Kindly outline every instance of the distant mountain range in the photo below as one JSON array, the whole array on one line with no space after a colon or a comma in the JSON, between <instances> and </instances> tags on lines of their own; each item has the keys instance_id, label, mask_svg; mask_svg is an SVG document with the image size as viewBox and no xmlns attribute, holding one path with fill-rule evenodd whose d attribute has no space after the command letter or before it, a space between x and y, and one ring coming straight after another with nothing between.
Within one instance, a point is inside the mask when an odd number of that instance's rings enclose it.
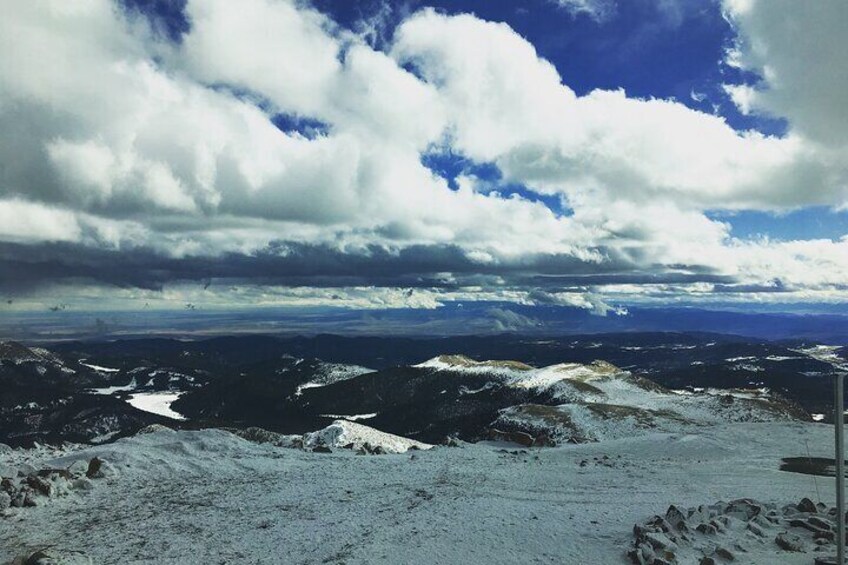
<instances>
[{"instance_id":1,"label":"distant mountain range","mask_svg":"<svg viewBox=\"0 0 848 565\"><path fill-rule=\"evenodd\" d=\"M429 443L441 442L451 435L470 441L505 437L524 442L544 444L600 439L652 429L671 429L714 422L830 418L832 361L846 351L833 346L813 350L810 343L780 343L703 333L627 333L538 339L513 335L428 339L321 336L289 338L262 336L222 337L196 341L153 339L60 343L47 349L0 341L0 442L23 446L36 442L103 442L122 437L153 423L179 427L256 427L287 434L301 434L323 428L338 418L359 422L386 432Z\"/></svg>"},{"instance_id":2,"label":"distant mountain range","mask_svg":"<svg viewBox=\"0 0 848 565\"><path fill-rule=\"evenodd\" d=\"M138 311L95 312L77 311L71 308L54 312L3 311L0 317L0 339L13 339L44 343L77 339L124 339L157 336L177 339L250 334L286 336L332 334L350 336L402 336L406 337L522 335L535 337L624 332L707 332L769 340L803 340L842 345L848 343L848 309L843 305L783 305L789 312L769 311L767 305L760 311L738 311L727 305L716 305L715 309L687 307L648 308L628 306L626 315L596 315L584 309L552 305L527 305L499 302L450 302L434 309L343 310L263 308L231 310L206 309L201 305L192 305L194 309L171 311L142 310Z\"/></svg>"}]
</instances>

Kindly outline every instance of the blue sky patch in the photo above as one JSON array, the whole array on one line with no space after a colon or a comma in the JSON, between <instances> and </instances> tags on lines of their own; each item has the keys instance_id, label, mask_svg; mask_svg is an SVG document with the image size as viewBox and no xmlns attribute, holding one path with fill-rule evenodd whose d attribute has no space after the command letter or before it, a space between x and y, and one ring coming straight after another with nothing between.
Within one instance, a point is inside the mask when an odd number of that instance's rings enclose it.
<instances>
[{"instance_id":1,"label":"blue sky patch","mask_svg":"<svg viewBox=\"0 0 848 565\"><path fill-rule=\"evenodd\" d=\"M279 129L285 133L289 134L296 133L311 139L329 134L329 125L318 120L286 113L280 113L275 115L271 119L272 123Z\"/></svg>"},{"instance_id":2,"label":"blue sky patch","mask_svg":"<svg viewBox=\"0 0 848 565\"><path fill-rule=\"evenodd\" d=\"M504 182L502 174L494 163L477 163L457 153L448 150L425 153L422 157L422 164L441 177L446 179L451 190L458 190L457 178L462 175L473 176L481 181L486 193L496 192L505 197L516 195L530 201L542 203L559 217L572 215L573 211L564 201L562 197L555 195L544 195L533 191L522 184Z\"/></svg>"},{"instance_id":3,"label":"blue sky patch","mask_svg":"<svg viewBox=\"0 0 848 565\"><path fill-rule=\"evenodd\" d=\"M190 30L190 23L185 13L187 0L120 0L120 4L131 14L140 14L146 17L155 31L172 42L179 43L183 35Z\"/></svg>"},{"instance_id":4,"label":"blue sky patch","mask_svg":"<svg viewBox=\"0 0 848 565\"><path fill-rule=\"evenodd\" d=\"M726 212L713 212L706 214L712 219L723 221L731 225L731 235L741 239L756 239L764 236L777 241L784 241L810 239L825 239L838 240L848 234L848 211L835 211L826 207L808 207L803 209L782 214L754 211Z\"/></svg>"}]
</instances>

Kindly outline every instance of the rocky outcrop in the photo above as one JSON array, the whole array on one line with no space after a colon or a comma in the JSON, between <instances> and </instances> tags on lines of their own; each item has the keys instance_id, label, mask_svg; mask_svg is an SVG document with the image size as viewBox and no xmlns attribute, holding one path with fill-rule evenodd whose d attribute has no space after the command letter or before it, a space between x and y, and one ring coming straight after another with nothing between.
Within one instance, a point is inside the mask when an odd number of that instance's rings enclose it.
<instances>
[{"instance_id":1,"label":"rocky outcrop","mask_svg":"<svg viewBox=\"0 0 848 565\"><path fill-rule=\"evenodd\" d=\"M51 499L67 495L76 489L83 490L91 488L91 479L100 479L115 476L115 470L105 461L96 457L90 460L87 466L75 464L66 469L56 468L46 468L39 470L22 468L17 470L14 477L3 477L0 481L0 516L4 516L18 508L24 508L42 505Z\"/></svg>"},{"instance_id":2,"label":"rocky outcrop","mask_svg":"<svg viewBox=\"0 0 848 565\"><path fill-rule=\"evenodd\" d=\"M741 499L690 508L671 506L664 515L656 515L644 522L635 525L633 546L626 552L631 562L638 565L654 565L666 563L698 563L705 565L740 560L739 554L747 553L752 544L773 544L777 552L833 551L835 508L829 508L805 498L796 504L789 504L779 508L773 504L766 504L750 499Z\"/></svg>"},{"instance_id":3,"label":"rocky outcrop","mask_svg":"<svg viewBox=\"0 0 848 565\"><path fill-rule=\"evenodd\" d=\"M231 428L227 428L228 431L246 440L254 443L269 444L279 447L296 448L303 448L303 437L299 435L290 435L274 432L257 427L249 427L243 429Z\"/></svg>"}]
</instances>

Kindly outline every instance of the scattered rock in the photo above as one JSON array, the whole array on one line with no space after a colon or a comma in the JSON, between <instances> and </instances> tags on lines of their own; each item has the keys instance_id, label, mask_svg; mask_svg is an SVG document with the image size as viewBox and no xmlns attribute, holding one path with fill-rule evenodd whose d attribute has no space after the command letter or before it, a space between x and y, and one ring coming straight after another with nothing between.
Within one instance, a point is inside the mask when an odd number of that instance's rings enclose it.
<instances>
[{"instance_id":1,"label":"scattered rock","mask_svg":"<svg viewBox=\"0 0 848 565\"><path fill-rule=\"evenodd\" d=\"M686 522L687 517L682 510L672 504L667 510L665 518L671 526L677 529L688 529Z\"/></svg>"},{"instance_id":2,"label":"scattered rock","mask_svg":"<svg viewBox=\"0 0 848 565\"><path fill-rule=\"evenodd\" d=\"M655 550L662 549L672 549L676 548L676 544L671 540L665 534L656 532L649 532L645 534L645 540L648 541Z\"/></svg>"},{"instance_id":3,"label":"scattered rock","mask_svg":"<svg viewBox=\"0 0 848 565\"><path fill-rule=\"evenodd\" d=\"M32 488L36 492L44 496L49 497L53 494L53 488L51 484L36 475L29 475L26 479L26 484Z\"/></svg>"},{"instance_id":4,"label":"scattered rock","mask_svg":"<svg viewBox=\"0 0 848 565\"><path fill-rule=\"evenodd\" d=\"M697 531L707 535L715 535L718 531L716 527L711 524L707 523L701 523L696 526Z\"/></svg>"},{"instance_id":5,"label":"scattered rock","mask_svg":"<svg viewBox=\"0 0 848 565\"><path fill-rule=\"evenodd\" d=\"M758 503L750 499L739 499L731 502L725 512L726 515L744 521L750 520L761 513L763 509Z\"/></svg>"},{"instance_id":6,"label":"scattered rock","mask_svg":"<svg viewBox=\"0 0 848 565\"><path fill-rule=\"evenodd\" d=\"M101 478L101 469L103 461L99 457L95 457L90 460L86 473L86 477L90 479L93 478Z\"/></svg>"},{"instance_id":7,"label":"scattered rock","mask_svg":"<svg viewBox=\"0 0 848 565\"><path fill-rule=\"evenodd\" d=\"M315 445L311 450L312 452L317 453L332 453L332 449L328 446L322 445L318 444L320 445Z\"/></svg>"},{"instance_id":8,"label":"scattered rock","mask_svg":"<svg viewBox=\"0 0 848 565\"><path fill-rule=\"evenodd\" d=\"M729 550L720 546L716 548L715 553L718 556L726 560L731 561L735 561L735 555Z\"/></svg>"},{"instance_id":9,"label":"scattered rock","mask_svg":"<svg viewBox=\"0 0 848 565\"><path fill-rule=\"evenodd\" d=\"M797 527L805 529L814 533L820 533L830 531L830 528L823 528L818 526L814 524L808 519L793 518L789 521L789 525L793 527Z\"/></svg>"},{"instance_id":10,"label":"scattered rock","mask_svg":"<svg viewBox=\"0 0 848 565\"><path fill-rule=\"evenodd\" d=\"M819 552L833 551L835 510L823 505L816 505L809 499L779 508L773 504L766 504L750 499L739 499L693 508L687 508L671 505L664 515L657 515L633 526L634 543L626 554L632 563L654 564L662 562L711 564L744 561L743 555L750 552L759 553L773 538L776 545L771 551L803 552L808 550ZM774 531L780 525L794 529Z\"/></svg>"},{"instance_id":11,"label":"scattered rock","mask_svg":"<svg viewBox=\"0 0 848 565\"><path fill-rule=\"evenodd\" d=\"M834 530L834 525L827 519L822 517L816 516L810 516L808 519L809 524L813 525L821 530Z\"/></svg>"},{"instance_id":12,"label":"scattered rock","mask_svg":"<svg viewBox=\"0 0 848 565\"><path fill-rule=\"evenodd\" d=\"M811 513L817 513L818 511L815 503L810 499L805 497L797 504L797 508L800 512Z\"/></svg>"},{"instance_id":13,"label":"scattered rock","mask_svg":"<svg viewBox=\"0 0 848 565\"><path fill-rule=\"evenodd\" d=\"M775 539L775 543L782 549L793 552L800 552L804 551L804 542L799 536L788 532L780 532Z\"/></svg>"}]
</instances>

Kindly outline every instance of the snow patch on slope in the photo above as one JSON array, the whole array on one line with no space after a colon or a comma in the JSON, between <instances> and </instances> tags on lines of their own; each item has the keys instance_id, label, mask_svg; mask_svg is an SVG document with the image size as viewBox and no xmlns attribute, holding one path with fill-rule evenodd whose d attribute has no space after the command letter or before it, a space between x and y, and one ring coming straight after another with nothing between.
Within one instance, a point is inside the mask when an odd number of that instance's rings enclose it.
<instances>
[{"instance_id":1,"label":"snow patch on slope","mask_svg":"<svg viewBox=\"0 0 848 565\"><path fill-rule=\"evenodd\" d=\"M331 363L326 363L322 362L310 381L299 385L295 393L296 396L301 396L304 390L326 386L338 382L351 379L363 374L373 372L373 370L362 366Z\"/></svg>"},{"instance_id":2,"label":"snow patch on slope","mask_svg":"<svg viewBox=\"0 0 848 565\"><path fill-rule=\"evenodd\" d=\"M366 414L345 415L341 414L320 414L321 417L328 418L339 419L351 421L365 420L375 418L379 413L368 413Z\"/></svg>"},{"instance_id":3,"label":"snow patch on slope","mask_svg":"<svg viewBox=\"0 0 848 565\"><path fill-rule=\"evenodd\" d=\"M534 371L533 367L517 361L499 361L495 360L477 361L462 355L442 355L412 366L418 368L431 369L439 371L448 371L472 374L493 374L508 378L514 378L521 373Z\"/></svg>"},{"instance_id":4,"label":"snow patch on slope","mask_svg":"<svg viewBox=\"0 0 848 565\"><path fill-rule=\"evenodd\" d=\"M337 420L329 426L321 430L304 435L304 447L313 448L319 446L340 448L349 447L356 450L368 444L373 448L378 446L388 453L403 453L412 448L419 449L431 449L431 445L388 433L382 432L373 428L345 420Z\"/></svg>"},{"instance_id":5,"label":"snow patch on slope","mask_svg":"<svg viewBox=\"0 0 848 565\"><path fill-rule=\"evenodd\" d=\"M151 392L149 393L136 393L129 396L127 402L134 407L140 410L156 414L177 420L186 420L184 416L171 409L171 404L178 399L182 393L162 392Z\"/></svg>"},{"instance_id":6,"label":"snow patch on slope","mask_svg":"<svg viewBox=\"0 0 848 565\"><path fill-rule=\"evenodd\" d=\"M597 361L587 365L576 363L565 363L538 368L516 361L502 361L498 360L476 361L461 355L443 355L413 366L429 370L491 377L493 381L475 390L466 390L462 394L471 394L499 386L505 386L533 391L539 393L546 393L563 401L577 400L588 394L600 395L604 393L588 383L618 375L627 375L627 373L608 363Z\"/></svg>"},{"instance_id":7,"label":"snow patch on slope","mask_svg":"<svg viewBox=\"0 0 848 565\"><path fill-rule=\"evenodd\" d=\"M79 364L101 373L115 373L120 371L120 369L101 366L93 364L85 363L86 359L80 359Z\"/></svg>"}]
</instances>

